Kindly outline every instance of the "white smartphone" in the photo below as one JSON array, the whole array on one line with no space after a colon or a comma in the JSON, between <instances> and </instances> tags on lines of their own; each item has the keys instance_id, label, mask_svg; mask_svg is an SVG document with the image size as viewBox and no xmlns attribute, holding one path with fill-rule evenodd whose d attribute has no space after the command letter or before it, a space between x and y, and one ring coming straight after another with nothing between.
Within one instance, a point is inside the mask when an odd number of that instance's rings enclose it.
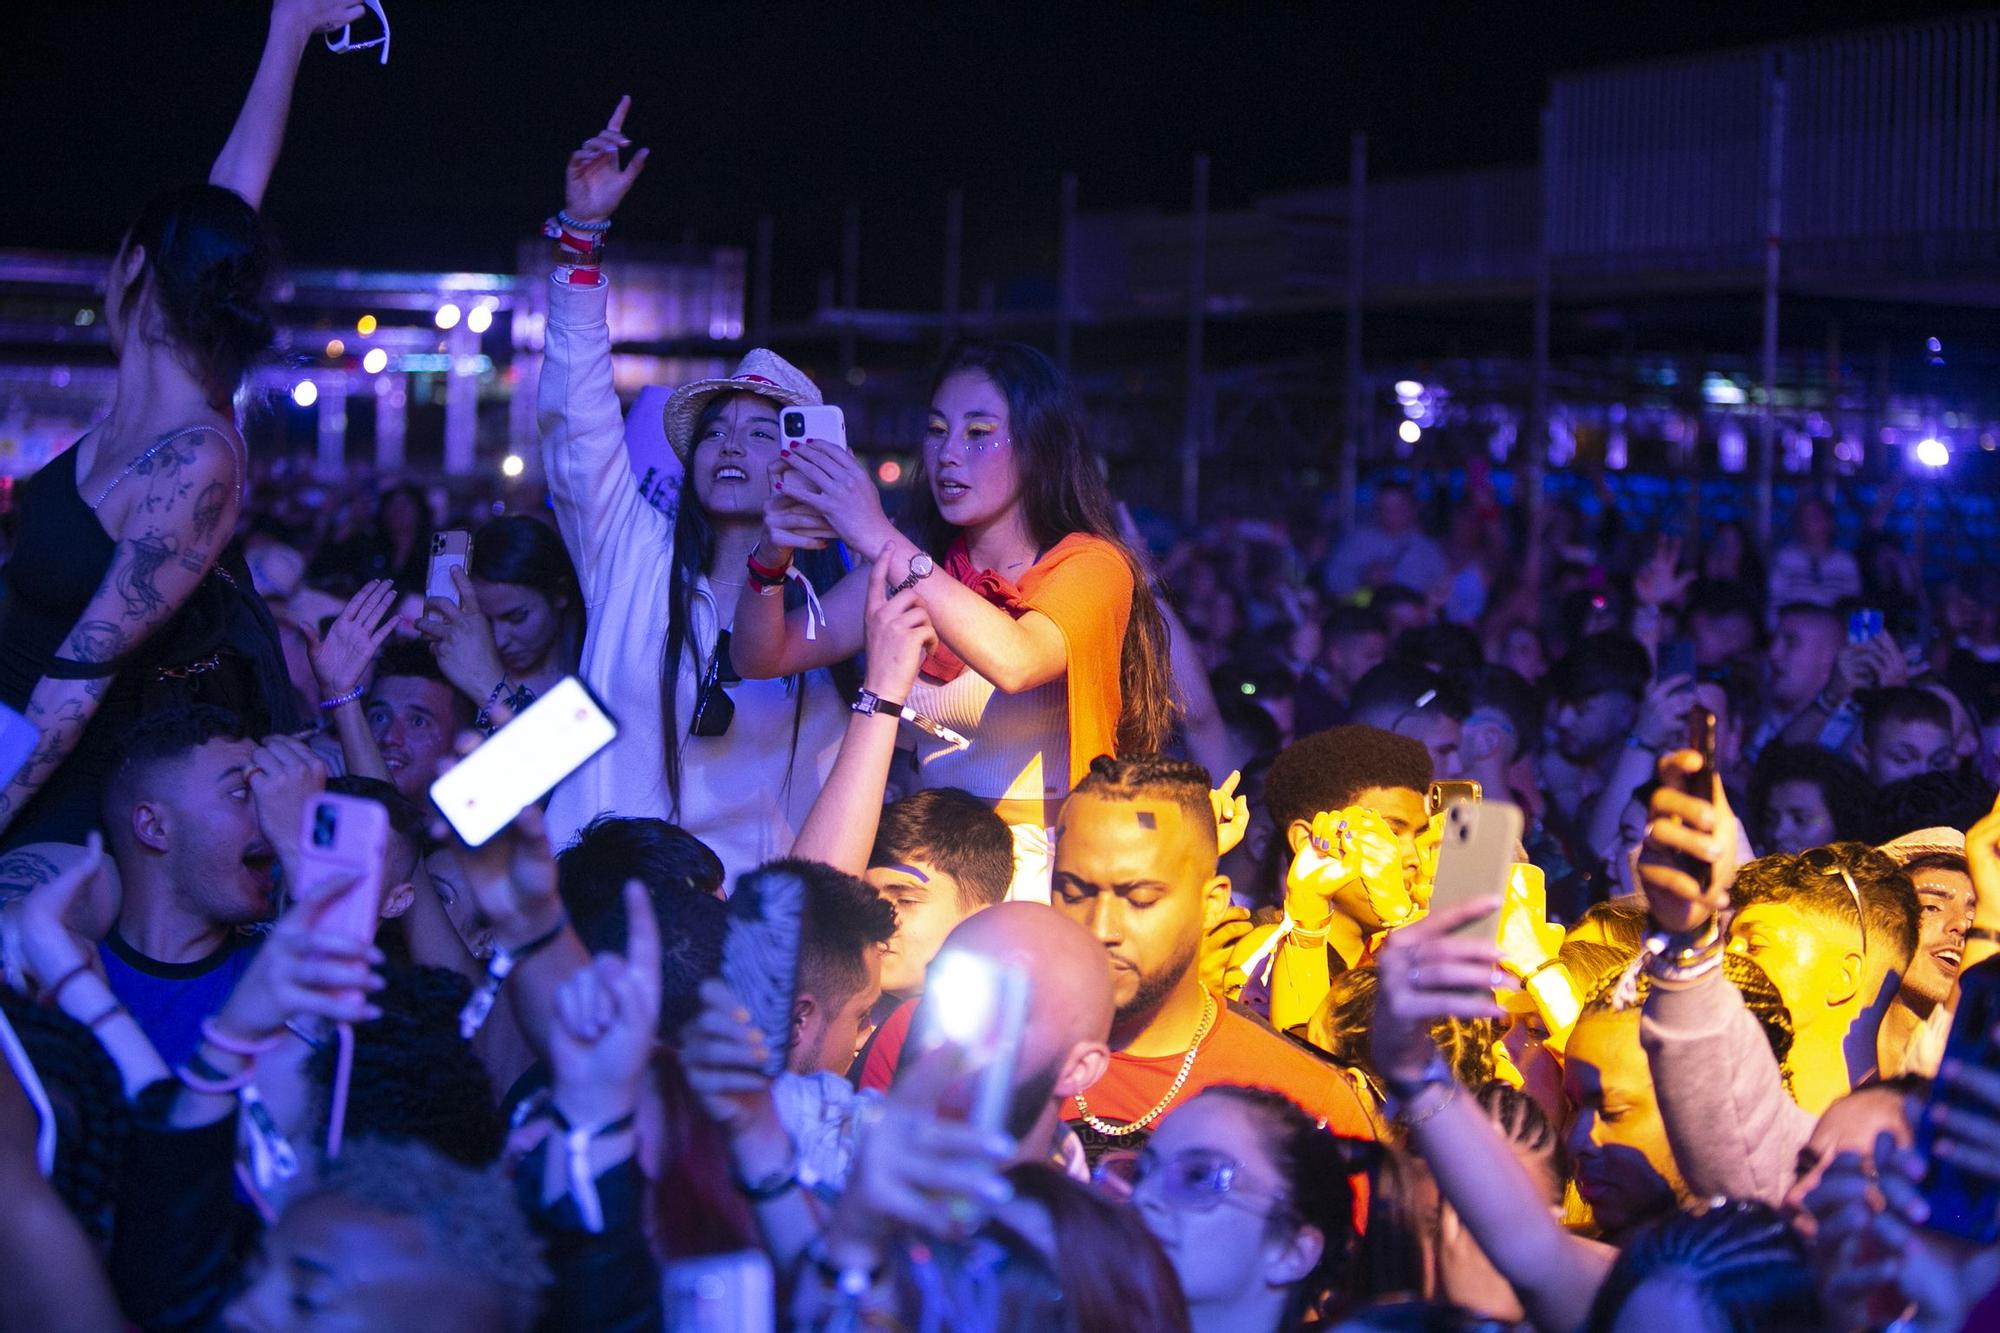
<instances>
[{"instance_id":1,"label":"white smartphone","mask_svg":"<svg viewBox=\"0 0 2000 1333\"><path fill-rule=\"evenodd\" d=\"M793 449L807 439L821 440L849 450L842 409L831 405L784 407L779 415L784 449Z\"/></svg>"},{"instance_id":2,"label":"white smartphone","mask_svg":"<svg viewBox=\"0 0 2000 1333\"><path fill-rule=\"evenodd\" d=\"M7 786L26 765L40 741L39 729L23 715L4 704L0 704L0 788Z\"/></svg>"},{"instance_id":3,"label":"white smartphone","mask_svg":"<svg viewBox=\"0 0 2000 1333\"><path fill-rule=\"evenodd\" d=\"M522 810L539 799L617 737L617 725L580 680L566 677L430 786L431 800L468 846L479 847L507 826Z\"/></svg>"},{"instance_id":4,"label":"white smartphone","mask_svg":"<svg viewBox=\"0 0 2000 1333\"><path fill-rule=\"evenodd\" d=\"M1012 1132L1006 1122L1027 1018L1030 980L1022 969L959 950L944 949L927 970L917 1050L926 1051L948 1044L960 1049L964 1075L941 1094L939 1112L944 1118L964 1120L991 1134Z\"/></svg>"},{"instance_id":5,"label":"white smartphone","mask_svg":"<svg viewBox=\"0 0 2000 1333\"><path fill-rule=\"evenodd\" d=\"M433 534L427 575L426 598L442 598L457 606L459 599L458 592L450 571L454 568L464 568L468 564L472 546L470 533L463 530L445 530Z\"/></svg>"},{"instance_id":6,"label":"white smartphone","mask_svg":"<svg viewBox=\"0 0 2000 1333\"><path fill-rule=\"evenodd\" d=\"M1457 802L1447 806L1429 910L1433 916L1483 897L1503 898L1523 828L1521 808L1508 802L1488 800L1477 802ZM1497 938L1500 914L1497 910L1461 927L1457 933Z\"/></svg>"},{"instance_id":7,"label":"white smartphone","mask_svg":"<svg viewBox=\"0 0 2000 1333\"><path fill-rule=\"evenodd\" d=\"M746 1250L670 1261L662 1267L662 1303L665 1316L664 1327L689 1333L771 1333L775 1326L775 1283L771 1263L762 1251Z\"/></svg>"},{"instance_id":8,"label":"white smartphone","mask_svg":"<svg viewBox=\"0 0 2000 1333\"><path fill-rule=\"evenodd\" d=\"M379 926L388 826L387 808L373 800L334 793L321 793L312 798L301 812L300 845L301 876L309 883L336 878L350 880L350 885L323 902L314 913L313 925L348 939L371 944Z\"/></svg>"}]
</instances>

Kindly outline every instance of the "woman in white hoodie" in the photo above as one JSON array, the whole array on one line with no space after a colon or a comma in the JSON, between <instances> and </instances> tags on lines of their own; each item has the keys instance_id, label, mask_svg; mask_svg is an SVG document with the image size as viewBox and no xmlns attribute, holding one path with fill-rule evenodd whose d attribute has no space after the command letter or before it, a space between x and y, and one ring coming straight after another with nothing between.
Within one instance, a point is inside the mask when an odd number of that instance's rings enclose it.
<instances>
[{"instance_id":1,"label":"woman in white hoodie","mask_svg":"<svg viewBox=\"0 0 2000 1333\"><path fill-rule=\"evenodd\" d=\"M599 814L666 818L698 836L721 857L730 878L787 852L831 765L844 727L843 695L824 669L780 680L740 681L728 662L727 634L749 553L761 534L771 466L779 452L778 407L822 402L818 388L794 367L766 349L752 350L729 378L700 380L676 391L665 409L667 435L685 470L679 505L672 517L657 511L641 494L630 469L612 368L601 252L612 214L642 170L648 150L640 149L621 167L628 99L622 99L607 126L569 159L564 207L549 229L557 246L538 405L544 462L560 530L576 567L587 611L581 673L618 721L618 739L555 789L548 811L550 839L559 848Z\"/></svg>"}]
</instances>

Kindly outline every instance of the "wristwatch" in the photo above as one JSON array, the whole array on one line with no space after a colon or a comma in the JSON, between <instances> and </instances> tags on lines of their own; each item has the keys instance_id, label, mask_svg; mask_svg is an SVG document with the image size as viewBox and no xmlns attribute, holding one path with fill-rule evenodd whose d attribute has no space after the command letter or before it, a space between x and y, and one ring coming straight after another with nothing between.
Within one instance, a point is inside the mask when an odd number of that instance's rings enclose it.
<instances>
[{"instance_id":1,"label":"wristwatch","mask_svg":"<svg viewBox=\"0 0 2000 1333\"><path fill-rule=\"evenodd\" d=\"M1431 1086L1451 1082L1455 1078L1452 1068L1441 1051L1434 1051L1415 1083L1407 1083L1401 1080L1385 1078L1384 1083L1394 1100L1405 1105L1413 1101Z\"/></svg>"},{"instance_id":2,"label":"wristwatch","mask_svg":"<svg viewBox=\"0 0 2000 1333\"><path fill-rule=\"evenodd\" d=\"M907 577L890 590L890 596L894 597L912 588L921 580L928 577L934 572L935 564L929 555L919 552L909 560Z\"/></svg>"},{"instance_id":3,"label":"wristwatch","mask_svg":"<svg viewBox=\"0 0 2000 1333\"><path fill-rule=\"evenodd\" d=\"M888 700L865 688L858 689L856 699L849 705L853 712L864 715L885 715L895 718L900 718L905 705L898 701Z\"/></svg>"}]
</instances>

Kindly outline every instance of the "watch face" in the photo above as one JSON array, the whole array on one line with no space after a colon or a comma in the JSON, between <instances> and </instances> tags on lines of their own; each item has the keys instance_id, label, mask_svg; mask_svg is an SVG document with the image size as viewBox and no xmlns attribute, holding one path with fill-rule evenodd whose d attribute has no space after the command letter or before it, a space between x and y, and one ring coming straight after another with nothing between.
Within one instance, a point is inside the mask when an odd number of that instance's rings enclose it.
<instances>
[{"instance_id":1,"label":"watch face","mask_svg":"<svg viewBox=\"0 0 2000 1333\"><path fill-rule=\"evenodd\" d=\"M912 558L909 564L910 573L919 577L927 577L933 572L934 564L932 558L925 554L918 554Z\"/></svg>"}]
</instances>

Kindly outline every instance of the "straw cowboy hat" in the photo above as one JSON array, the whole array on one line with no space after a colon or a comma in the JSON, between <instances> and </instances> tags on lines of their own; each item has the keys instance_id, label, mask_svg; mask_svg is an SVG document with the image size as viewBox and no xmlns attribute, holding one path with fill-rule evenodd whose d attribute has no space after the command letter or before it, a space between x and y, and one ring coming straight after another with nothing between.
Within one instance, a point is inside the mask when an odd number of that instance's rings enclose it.
<instances>
[{"instance_id":1,"label":"straw cowboy hat","mask_svg":"<svg viewBox=\"0 0 2000 1333\"><path fill-rule=\"evenodd\" d=\"M1908 833L1877 848L1902 867L1922 857L1933 855L1950 855L1963 859L1966 855L1965 835L1958 830L1947 827L1935 827Z\"/></svg>"},{"instance_id":2,"label":"straw cowboy hat","mask_svg":"<svg viewBox=\"0 0 2000 1333\"><path fill-rule=\"evenodd\" d=\"M701 413L712 399L719 395L748 392L791 406L816 406L824 401L815 383L789 362L768 349L756 348L746 353L730 377L702 379L679 387L670 397L664 409L664 431L678 458L686 462Z\"/></svg>"}]
</instances>

